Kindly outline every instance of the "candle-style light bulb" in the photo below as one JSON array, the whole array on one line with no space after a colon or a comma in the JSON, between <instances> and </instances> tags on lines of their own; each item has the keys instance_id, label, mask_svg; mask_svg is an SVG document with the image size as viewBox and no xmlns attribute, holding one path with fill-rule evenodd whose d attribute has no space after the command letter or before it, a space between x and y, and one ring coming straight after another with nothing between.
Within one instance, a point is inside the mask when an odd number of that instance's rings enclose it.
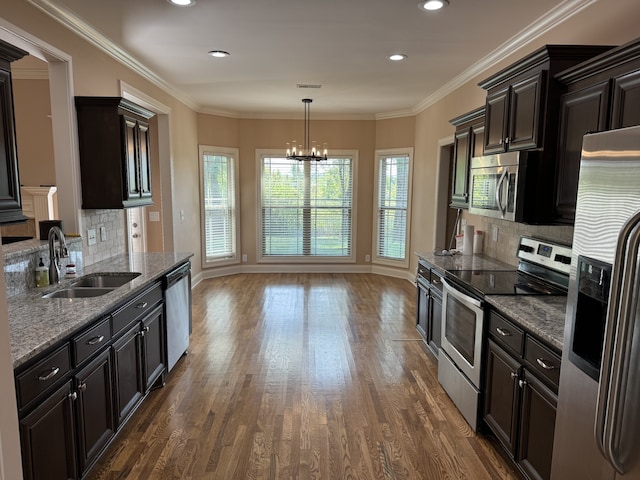
<instances>
[{"instance_id":1,"label":"candle-style light bulb","mask_svg":"<svg viewBox=\"0 0 640 480\"><path fill-rule=\"evenodd\" d=\"M316 146L316 142L314 141L312 141L312 147L311 154L312 156L316 156L316 151L317 153Z\"/></svg>"},{"instance_id":2,"label":"candle-style light bulb","mask_svg":"<svg viewBox=\"0 0 640 480\"><path fill-rule=\"evenodd\" d=\"M286 155L288 158L291 154L290 144L288 141L286 144Z\"/></svg>"},{"instance_id":3,"label":"candle-style light bulb","mask_svg":"<svg viewBox=\"0 0 640 480\"><path fill-rule=\"evenodd\" d=\"M293 141L292 144L292 154L295 156L297 153L297 148L296 141Z\"/></svg>"}]
</instances>

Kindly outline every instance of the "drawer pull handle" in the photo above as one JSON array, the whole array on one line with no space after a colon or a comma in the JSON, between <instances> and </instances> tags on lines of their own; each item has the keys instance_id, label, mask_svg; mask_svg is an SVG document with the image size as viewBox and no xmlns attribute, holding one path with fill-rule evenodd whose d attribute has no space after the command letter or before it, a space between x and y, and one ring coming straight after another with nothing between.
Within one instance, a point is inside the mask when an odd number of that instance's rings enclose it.
<instances>
[{"instance_id":1,"label":"drawer pull handle","mask_svg":"<svg viewBox=\"0 0 640 480\"><path fill-rule=\"evenodd\" d=\"M148 303L146 302L142 302L138 304L137 303L136 308L141 309L143 309L147 307Z\"/></svg>"},{"instance_id":2,"label":"drawer pull handle","mask_svg":"<svg viewBox=\"0 0 640 480\"><path fill-rule=\"evenodd\" d=\"M89 345L95 345L100 343L104 340L104 336L103 335L99 335L99 336L94 337L86 343Z\"/></svg>"},{"instance_id":3,"label":"drawer pull handle","mask_svg":"<svg viewBox=\"0 0 640 480\"><path fill-rule=\"evenodd\" d=\"M435 279L433 281L432 279L432 284L436 285L440 285L443 283L439 280Z\"/></svg>"},{"instance_id":4,"label":"drawer pull handle","mask_svg":"<svg viewBox=\"0 0 640 480\"><path fill-rule=\"evenodd\" d=\"M536 361L543 369L548 370L555 370L557 367L551 364L546 362L543 358L537 358Z\"/></svg>"},{"instance_id":5,"label":"drawer pull handle","mask_svg":"<svg viewBox=\"0 0 640 480\"><path fill-rule=\"evenodd\" d=\"M38 380L43 382L49 380L55 376L59 373L59 367L52 367L48 373L46 374L41 374L38 378Z\"/></svg>"},{"instance_id":6,"label":"drawer pull handle","mask_svg":"<svg viewBox=\"0 0 640 480\"><path fill-rule=\"evenodd\" d=\"M499 334L504 337L510 336L512 335L510 331L502 328L501 327L497 327L496 330L498 333Z\"/></svg>"}]
</instances>

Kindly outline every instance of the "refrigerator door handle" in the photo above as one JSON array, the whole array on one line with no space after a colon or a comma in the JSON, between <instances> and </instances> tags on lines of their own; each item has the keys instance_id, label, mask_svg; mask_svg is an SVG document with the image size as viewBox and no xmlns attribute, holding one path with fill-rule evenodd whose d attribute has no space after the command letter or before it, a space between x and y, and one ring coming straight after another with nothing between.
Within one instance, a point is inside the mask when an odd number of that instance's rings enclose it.
<instances>
[{"instance_id":1,"label":"refrigerator door handle","mask_svg":"<svg viewBox=\"0 0 640 480\"><path fill-rule=\"evenodd\" d=\"M638 280L638 272L636 266L640 244L640 211L638 211L623 225L618 239L612 275L603 352L596 411L595 428L596 441L604 456L621 475L625 473L624 459L621 459L618 453L626 450L620 446L620 434L624 403L628 382L630 350L632 345L636 303L633 298Z\"/></svg>"}]
</instances>

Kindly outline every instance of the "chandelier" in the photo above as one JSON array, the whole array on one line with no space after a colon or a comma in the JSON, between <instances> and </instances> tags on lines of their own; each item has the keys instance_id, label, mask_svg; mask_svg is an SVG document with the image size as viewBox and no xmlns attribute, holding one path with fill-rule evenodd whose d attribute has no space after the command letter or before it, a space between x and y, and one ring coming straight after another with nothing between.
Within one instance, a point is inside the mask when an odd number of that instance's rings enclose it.
<instances>
[{"instance_id":1,"label":"chandelier","mask_svg":"<svg viewBox=\"0 0 640 480\"><path fill-rule=\"evenodd\" d=\"M322 151L316 147L316 141L311 142L311 147L309 146L310 140L310 104L313 99L306 98L301 100L304 104L304 142L299 149L295 141L286 144L286 158L290 160L303 161L316 161L327 160L327 144L323 143Z\"/></svg>"}]
</instances>

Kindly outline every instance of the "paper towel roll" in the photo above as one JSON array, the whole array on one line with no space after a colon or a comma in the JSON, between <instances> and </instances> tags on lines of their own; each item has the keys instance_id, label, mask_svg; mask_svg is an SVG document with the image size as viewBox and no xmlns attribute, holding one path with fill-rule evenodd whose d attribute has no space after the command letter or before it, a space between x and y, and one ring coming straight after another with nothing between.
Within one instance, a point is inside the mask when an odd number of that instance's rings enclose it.
<instances>
[{"instance_id":1,"label":"paper towel roll","mask_svg":"<svg viewBox=\"0 0 640 480\"><path fill-rule=\"evenodd\" d=\"M466 224L464 228L463 255L473 255L473 247L474 229L475 231L474 225L470 225Z\"/></svg>"}]
</instances>

